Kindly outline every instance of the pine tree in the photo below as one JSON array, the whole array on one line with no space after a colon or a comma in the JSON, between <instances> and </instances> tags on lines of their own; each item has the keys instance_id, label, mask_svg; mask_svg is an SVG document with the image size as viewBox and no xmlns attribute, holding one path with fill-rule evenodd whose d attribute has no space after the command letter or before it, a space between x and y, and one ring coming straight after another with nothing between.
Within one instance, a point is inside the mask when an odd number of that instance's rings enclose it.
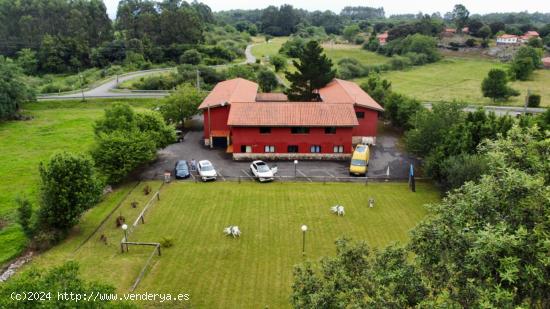
<instances>
[{"instance_id":1,"label":"pine tree","mask_svg":"<svg viewBox=\"0 0 550 309\"><path fill-rule=\"evenodd\" d=\"M287 72L286 77L291 83L290 89L287 90L287 94L290 100L299 101L316 101L320 100L319 94L315 92L330 82L335 76L336 72L332 68L332 62L323 52L323 48L315 41L309 41L306 45L299 57L299 62L294 59L293 63L297 70L295 73Z\"/></svg>"}]
</instances>

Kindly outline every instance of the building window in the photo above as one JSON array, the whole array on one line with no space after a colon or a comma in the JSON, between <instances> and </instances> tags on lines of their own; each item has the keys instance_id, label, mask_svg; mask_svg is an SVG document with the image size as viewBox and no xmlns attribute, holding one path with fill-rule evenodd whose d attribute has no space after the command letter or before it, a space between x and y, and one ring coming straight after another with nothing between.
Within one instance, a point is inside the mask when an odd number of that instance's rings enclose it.
<instances>
[{"instance_id":1,"label":"building window","mask_svg":"<svg viewBox=\"0 0 550 309\"><path fill-rule=\"evenodd\" d=\"M312 145L310 148L310 152L313 153L320 153L321 151L321 147L318 145Z\"/></svg>"},{"instance_id":2,"label":"building window","mask_svg":"<svg viewBox=\"0 0 550 309\"><path fill-rule=\"evenodd\" d=\"M287 149L288 151L288 153L298 153L298 146L296 145L289 145Z\"/></svg>"},{"instance_id":3,"label":"building window","mask_svg":"<svg viewBox=\"0 0 550 309\"><path fill-rule=\"evenodd\" d=\"M269 127L261 127L259 128L260 134L270 134L271 132L271 128Z\"/></svg>"},{"instance_id":4,"label":"building window","mask_svg":"<svg viewBox=\"0 0 550 309\"><path fill-rule=\"evenodd\" d=\"M344 146L340 145L335 145L333 149L334 151L334 153L343 153L344 151Z\"/></svg>"},{"instance_id":5,"label":"building window","mask_svg":"<svg viewBox=\"0 0 550 309\"><path fill-rule=\"evenodd\" d=\"M325 127L325 134L336 134L336 127Z\"/></svg>"},{"instance_id":6,"label":"building window","mask_svg":"<svg viewBox=\"0 0 550 309\"><path fill-rule=\"evenodd\" d=\"M241 153L251 153L252 151L252 147L250 146L245 145L241 145Z\"/></svg>"},{"instance_id":7,"label":"building window","mask_svg":"<svg viewBox=\"0 0 550 309\"><path fill-rule=\"evenodd\" d=\"M274 153L275 151L275 146L271 145L266 145L264 148L264 152L269 153Z\"/></svg>"},{"instance_id":8,"label":"building window","mask_svg":"<svg viewBox=\"0 0 550 309\"><path fill-rule=\"evenodd\" d=\"M359 119L364 119L365 117L365 112L356 112L356 117Z\"/></svg>"},{"instance_id":9,"label":"building window","mask_svg":"<svg viewBox=\"0 0 550 309\"><path fill-rule=\"evenodd\" d=\"M291 133L294 134L309 134L309 128L307 127L292 127L291 129Z\"/></svg>"}]
</instances>

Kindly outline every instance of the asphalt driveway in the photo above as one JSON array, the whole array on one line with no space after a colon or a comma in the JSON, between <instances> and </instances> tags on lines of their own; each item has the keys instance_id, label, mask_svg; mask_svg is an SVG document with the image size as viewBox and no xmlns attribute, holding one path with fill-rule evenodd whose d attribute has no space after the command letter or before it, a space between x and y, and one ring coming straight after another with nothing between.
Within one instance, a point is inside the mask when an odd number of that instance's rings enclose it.
<instances>
[{"instance_id":1,"label":"asphalt driveway","mask_svg":"<svg viewBox=\"0 0 550 309\"><path fill-rule=\"evenodd\" d=\"M173 144L159 151L157 160L144 169L140 175L141 179L162 179L165 171L172 171L177 160L211 160L222 180L252 178L249 168L250 162L238 161L233 161L231 155L226 153L224 149L211 149L203 145L202 138L201 120L197 117L194 121L195 125L194 130L187 132L183 142ZM375 178L406 179L408 175L410 162L416 162L414 158L399 150L398 145L399 135L383 129L377 139L377 145L371 148L371 156L369 167L368 177ZM335 180L339 177L348 178L349 161L300 161L295 168L293 161L275 161L267 164L278 166L278 176L291 178L295 176L307 181Z\"/></svg>"}]
</instances>

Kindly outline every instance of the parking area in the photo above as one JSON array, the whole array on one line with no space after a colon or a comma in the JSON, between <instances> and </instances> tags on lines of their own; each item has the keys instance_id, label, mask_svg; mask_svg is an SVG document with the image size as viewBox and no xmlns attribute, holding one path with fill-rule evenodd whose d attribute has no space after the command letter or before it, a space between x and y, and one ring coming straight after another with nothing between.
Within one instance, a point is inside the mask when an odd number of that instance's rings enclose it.
<instances>
[{"instance_id":1,"label":"parking area","mask_svg":"<svg viewBox=\"0 0 550 309\"><path fill-rule=\"evenodd\" d=\"M233 161L231 155L226 153L223 149L211 149L203 145L202 138L202 131L195 130L186 133L184 141L169 146L158 153L158 159L143 171L140 175L142 179L159 179L163 177L165 171L173 171L176 160L208 160L212 162L221 180L244 179L253 179L250 170L250 162L238 161ZM398 140L398 135L390 132L383 132L377 138L377 145L371 148L368 178L406 179L408 175L410 162L414 163L415 159L400 151L397 146ZM349 161L299 161L296 166L292 161L266 162L271 166L278 166L278 176L285 178L297 178L307 181L323 181L340 180L337 178L349 178Z\"/></svg>"}]
</instances>

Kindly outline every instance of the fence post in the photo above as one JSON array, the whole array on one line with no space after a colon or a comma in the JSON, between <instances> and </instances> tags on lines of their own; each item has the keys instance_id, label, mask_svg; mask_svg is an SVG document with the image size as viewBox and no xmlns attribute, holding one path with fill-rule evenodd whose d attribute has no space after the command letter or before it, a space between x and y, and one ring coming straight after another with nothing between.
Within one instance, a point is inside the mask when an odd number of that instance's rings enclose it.
<instances>
[{"instance_id":1,"label":"fence post","mask_svg":"<svg viewBox=\"0 0 550 309\"><path fill-rule=\"evenodd\" d=\"M121 253L124 253L124 246L122 240L120 243L121 249Z\"/></svg>"},{"instance_id":2,"label":"fence post","mask_svg":"<svg viewBox=\"0 0 550 309\"><path fill-rule=\"evenodd\" d=\"M141 218L142 224L146 223L144 221L144 215L142 215Z\"/></svg>"},{"instance_id":3,"label":"fence post","mask_svg":"<svg viewBox=\"0 0 550 309\"><path fill-rule=\"evenodd\" d=\"M241 181L241 177L239 174L238 178L238 182L240 185Z\"/></svg>"},{"instance_id":4,"label":"fence post","mask_svg":"<svg viewBox=\"0 0 550 309\"><path fill-rule=\"evenodd\" d=\"M160 201L160 191L158 191L157 194L157 200Z\"/></svg>"},{"instance_id":5,"label":"fence post","mask_svg":"<svg viewBox=\"0 0 550 309\"><path fill-rule=\"evenodd\" d=\"M159 245L157 245L158 253L159 256L161 256L161 246Z\"/></svg>"}]
</instances>

